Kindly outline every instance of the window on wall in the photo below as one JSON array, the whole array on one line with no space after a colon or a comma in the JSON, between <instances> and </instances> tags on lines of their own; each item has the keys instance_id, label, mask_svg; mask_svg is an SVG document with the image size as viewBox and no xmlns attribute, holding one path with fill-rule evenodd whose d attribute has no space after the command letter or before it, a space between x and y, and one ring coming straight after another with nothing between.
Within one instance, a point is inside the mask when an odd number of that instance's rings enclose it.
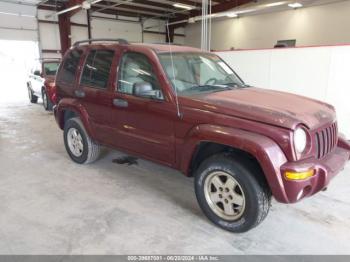
<instances>
[{"instance_id":1,"label":"window on wall","mask_svg":"<svg viewBox=\"0 0 350 262\"><path fill-rule=\"evenodd\" d=\"M82 53L82 51L80 50L72 50L68 55L68 57L66 58L60 73L60 79L58 80L63 81L68 83L72 83L74 82L76 73L79 63Z\"/></svg>"},{"instance_id":2,"label":"window on wall","mask_svg":"<svg viewBox=\"0 0 350 262\"><path fill-rule=\"evenodd\" d=\"M114 51L110 50L94 50L89 53L84 66L83 74L81 80L81 84L93 87L102 88L107 88L110 71L114 55Z\"/></svg>"},{"instance_id":3,"label":"window on wall","mask_svg":"<svg viewBox=\"0 0 350 262\"><path fill-rule=\"evenodd\" d=\"M133 88L136 83L143 83L145 82L151 84L153 90L160 90L159 84L153 70L150 62L146 56L142 54L138 53L126 53L122 58L118 83L118 91L124 93L133 94Z\"/></svg>"},{"instance_id":4,"label":"window on wall","mask_svg":"<svg viewBox=\"0 0 350 262\"><path fill-rule=\"evenodd\" d=\"M278 40L275 46L273 47L276 48L291 47L295 47L296 45L296 40L294 39L290 40Z\"/></svg>"}]
</instances>

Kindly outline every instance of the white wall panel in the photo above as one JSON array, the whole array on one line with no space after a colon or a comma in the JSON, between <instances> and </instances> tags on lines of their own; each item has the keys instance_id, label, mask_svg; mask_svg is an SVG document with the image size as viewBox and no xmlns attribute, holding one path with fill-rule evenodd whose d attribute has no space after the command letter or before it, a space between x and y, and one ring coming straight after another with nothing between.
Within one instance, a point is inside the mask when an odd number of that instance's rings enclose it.
<instances>
[{"instance_id":1,"label":"white wall panel","mask_svg":"<svg viewBox=\"0 0 350 262\"><path fill-rule=\"evenodd\" d=\"M350 17L349 13L350 7L350 1L344 1L331 4L301 8L296 10L292 10L255 15L232 18L214 19L212 23L212 49L217 50L230 50L232 46L236 49L261 48L270 48L274 46L278 40L297 39L297 46L320 45L330 45L350 42L349 26L350 22ZM186 44L193 46L200 47L200 40L201 22L186 25Z\"/></svg>"},{"instance_id":2,"label":"white wall panel","mask_svg":"<svg viewBox=\"0 0 350 262\"><path fill-rule=\"evenodd\" d=\"M144 42L147 43L165 43L165 35L160 34L144 33Z\"/></svg>"},{"instance_id":3,"label":"white wall panel","mask_svg":"<svg viewBox=\"0 0 350 262\"><path fill-rule=\"evenodd\" d=\"M117 21L108 20L104 19L94 18L91 21L92 34L94 38L124 38L131 42L141 42L142 38L141 31L141 25L138 23L133 23Z\"/></svg>"},{"instance_id":4,"label":"white wall panel","mask_svg":"<svg viewBox=\"0 0 350 262\"><path fill-rule=\"evenodd\" d=\"M266 52L256 51L246 50L248 51L237 52L231 53L233 52L219 52L220 56L228 63L243 80L248 81L249 79L249 84L257 86L268 87L270 86L270 59L271 55L270 52ZM255 74L251 74L252 71Z\"/></svg>"},{"instance_id":5,"label":"white wall panel","mask_svg":"<svg viewBox=\"0 0 350 262\"><path fill-rule=\"evenodd\" d=\"M88 29L87 27L73 26L71 28L71 42L73 45L76 41L88 39Z\"/></svg>"},{"instance_id":6,"label":"white wall panel","mask_svg":"<svg viewBox=\"0 0 350 262\"><path fill-rule=\"evenodd\" d=\"M330 62L330 66L328 82L328 87L326 93L327 101L335 105L338 111L338 115L340 130L342 130L346 133L348 138L350 138L350 105L349 101L350 95L349 81L350 57L350 46L346 46L342 47L332 47L332 54Z\"/></svg>"},{"instance_id":7,"label":"white wall panel","mask_svg":"<svg viewBox=\"0 0 350 262\"><path fill-rule=\"evenodd\" d=\"M5 2L0 2L0 4L1 12L8 13L17 13L26 16L35 16L36 14L36 6L26 5L22 4L24 5L19 4L20 1L12 1L15 3Z\"/></svg>"},{"instance_id":8,"label":"white wall panel","mask_svg":"<svg viewBox=\"0 0 350 262\"><path fill-rule=\"evenodd\" d=\"M270 83L269 88L276 89L308 96L322 100L326 100L326 94L329 71L329 64L331 52L330 48L300 48L295 49L277 50L270 51L271 56L270 65Z\"/></svg>"},{"instance_id":9,"label":"white wall panel","mask_svg":"<svg viewBox=\"0 0 350 262\"><path fill-rule=\"evenodd\" d=\"M39 26L41 48L44 49L60 50L60 40L59 29L57 24L54 24L40 23Z\"/></svg>"},{"instance_id":10,"label":"white wall panel","mask_svg":"<svg viewBox=\"0 0 350 262\"><path fill-rule=\"evenodd\" d=\"M255 86L288 92L295 93L330 103L336 108L338 117L339 129L350 138L350 109L348 101L350 97L349 79L350 57L350 46L331 46L327 47L298 48L290 49L274 49L237 51L217 52L243 79L247 83Z\"/></svg>"},{"instance_id":11,"label":"white wall panel","mask_svg":"<svg viewBox=\"0 0 350 262\"><path fill-rule=\"evenodd\" d=\"M14 3L0 2L0 39L9 40L17 40L38 41L38 34L36 18L36 7Z\"/></svg>"},{"instance_id":12,"label":"white wall panel","mask_svg":"<svg viewBox=\"0 0 350 262\"><path fill-rule=\"evenodd\" d=\"M37 30L33 30L13 29L9 29L1 28L0 26L0 39L5 40L15 40L22 41L20 40L27 41L38 41L38 34Z\"/></svg>"},{"instance_id":13,"label":"white wall panel","mask_svg":"<svg viewBox=\"0 0 350 262\"><path fill-rule=\"evenodd\" d=\"M83 24L87 24L87 12L86 10L82 10L78 12L72 16L70 20L71 20L71 22Z\"/></svg>"}]
</instances>

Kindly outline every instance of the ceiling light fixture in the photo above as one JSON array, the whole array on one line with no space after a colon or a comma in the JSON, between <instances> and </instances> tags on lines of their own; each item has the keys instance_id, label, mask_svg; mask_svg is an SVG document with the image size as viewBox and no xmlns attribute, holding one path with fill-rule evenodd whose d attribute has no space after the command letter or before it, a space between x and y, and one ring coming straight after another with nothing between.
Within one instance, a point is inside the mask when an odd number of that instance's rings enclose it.
<instances>
[{"instance_id":1,"label":"ceiling light fixture","mask_svg":"<svg viewBox=\"0 0 350 262\"><path fill-rule=\"evenodd\" d=\"M244 14L254 12L258 10L259 9L241 9L243 10L238 10L234 12L239 15L240 14Z\"/></svg>"},{"instance_id":2,"label":"ceiling light fixture","mask_svg":"<svg viewBox=\"0 0 350 262\"><path fill-rule=\"evenodd\" d=\"M239 16L235 13L231 12L232 13L227 13L226 16L230 18L235 18Z\"/></svg>"},{"instance_id":3,"label":"ceiling light fixture","mask_svg":"<svg viewBox=\"0 0 350 262\"><path fill-rule=\"evenodd\" d=\"M192 6L184 4L178 3L174 3L173 6L178 8L187 9L185 10L190 10L194 9L194 6Z\"/></svg>"},{"instance_id":4,"label":"ceiling light fixture","mask_svg":"<svg viewBox=\"0 0 350 262\"><path fill-rule=\"evenodd\" d=\"M294 9L303 7L304 6L300 3L296 2L297 3L292 3L288 4L289 7L294 8Z\"/></svg>"},{"instance_id":5,"label":"ceiling light fixture","mask_svg":"<svg viewBox=\"0 0 350 262\"><path fill-rule=\"evenodd\" d=\"M286 4L286 1L279 1L281 2L277 2L266 4L265 7L274 7Z\"/></svg>"}]
</instances>

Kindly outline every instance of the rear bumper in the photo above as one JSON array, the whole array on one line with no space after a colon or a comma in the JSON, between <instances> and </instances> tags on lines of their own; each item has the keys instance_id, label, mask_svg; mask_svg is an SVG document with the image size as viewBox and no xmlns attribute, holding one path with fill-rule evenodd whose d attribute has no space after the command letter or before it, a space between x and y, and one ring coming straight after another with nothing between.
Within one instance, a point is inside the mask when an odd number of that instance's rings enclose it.
<instances>
[{"instance_id":1,"label":"rear bumper","mask_svg":"<svg viewBox=\"0 0 350 262\"><path fill-rule=\"evenodd\" d=\"M344 167L350 156L350 151L345 147L340 147L338 143L338 145L333 151L323 158L321 159L310 158L305 160L293 162L288 162L281 166L281 171L282 179L284 187L285 195L288 203L294 203L304 198L312 195L326 188L332 178L336 176ZM308 179L302 180L289 180L284 177L285 171L300 172L306 171L312 169L314 170L314 175Z\"/></svg>"}]
</instances>

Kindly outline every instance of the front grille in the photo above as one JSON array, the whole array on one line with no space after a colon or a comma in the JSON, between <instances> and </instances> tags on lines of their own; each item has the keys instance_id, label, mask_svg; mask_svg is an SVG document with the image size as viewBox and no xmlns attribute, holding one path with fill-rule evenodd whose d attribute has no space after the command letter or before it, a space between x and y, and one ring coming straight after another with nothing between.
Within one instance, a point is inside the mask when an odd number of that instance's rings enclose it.
<instances>
[{"instance_id":1,"label":"front grille","mask_svg":"<svg viewBox=\"0 0 350 262\"><path fill-rule=\"evenodd\" d=\"M316 144L317 148L316 152L317 156L319 159L323 157L333 150L337 144L338 136L338 134L337 123L333 123L333 124L323 129L316 132Z\"/></svg>"}]
</instances>

